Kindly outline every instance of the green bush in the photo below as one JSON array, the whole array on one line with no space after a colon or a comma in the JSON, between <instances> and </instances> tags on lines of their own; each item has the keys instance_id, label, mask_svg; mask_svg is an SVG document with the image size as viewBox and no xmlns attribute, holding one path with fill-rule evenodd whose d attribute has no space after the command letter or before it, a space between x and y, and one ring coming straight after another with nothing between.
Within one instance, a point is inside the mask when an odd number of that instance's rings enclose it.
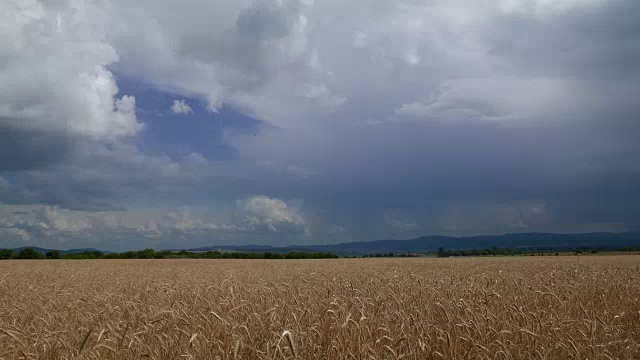
<instances>
[{"instance_id":1,"label":"green bush","mask_svg":"<svg viewBox=\"0 0 640 360\"><path fill-rule=\"evenodd\" d=\"M11 259L13 255L13 254L12 250L8 249L0 249L0 260L4 260Z\"/></svg>"},{"instance_id":2,"label":"green bush","mask_svg":"<svg viewBox=\"0 0 640 360\"><path fill-rule=\"evenodd\" d=\"M151 259L155 257L156 255L156 254L155 250L151 249L145 249L141 251L138 251L137 254L137 258L142 259Z\"/></svg>"},{"instance_id":3,"label":"green bush","mask_svg":"<svg viewBox=\"0 0 640 360\"><path fill-rule=\"evenodd\" d=\"M43 255L31 248L24 248L17 254L15 254L15 258L18 259L39 259L43 258Z\"/></svg>"},{"instance_id":4,"label":"green bush","mask_svg":"<svg viewBox=\"0 0 640 360\"><path fill-rule=\"evenodd\" d=\"M62 257L61 251L57 250L46 251L46 258L49 259L61 259Z\"/></svg>"}]
</instances>

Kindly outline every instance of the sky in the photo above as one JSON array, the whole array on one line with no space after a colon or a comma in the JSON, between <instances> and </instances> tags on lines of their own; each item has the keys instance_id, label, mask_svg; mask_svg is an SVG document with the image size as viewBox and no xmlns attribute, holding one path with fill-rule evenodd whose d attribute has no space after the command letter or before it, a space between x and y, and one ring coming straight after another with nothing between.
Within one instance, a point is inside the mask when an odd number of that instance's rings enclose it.
<instances>
[{"instance_id":1,"label":"sky","mask_svg":"<svg viewBox=\"0 0 640 360\"><path fill-rule=\"evenodd\" d=\"M10 0L0 2L0 247L39 246L62 249L88 247L111 250L179 248L227 244L301 245L384 239L404 239L431 234L459 236L524 232L634 231L640 229L640 37L640 3L636 0L221 0L206 1L118 0Z\"/></svg>"}]
</instances>

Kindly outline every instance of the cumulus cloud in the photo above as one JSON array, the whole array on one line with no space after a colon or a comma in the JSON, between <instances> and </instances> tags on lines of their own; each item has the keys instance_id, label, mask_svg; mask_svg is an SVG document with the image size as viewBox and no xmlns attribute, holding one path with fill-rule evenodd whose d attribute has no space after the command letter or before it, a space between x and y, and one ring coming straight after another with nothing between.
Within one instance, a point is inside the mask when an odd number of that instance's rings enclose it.
<instances>
[{"instance_id":1,"label":"cumulus cloud","mask_svg":"<svg viewBox=\"0 0 640 360\"><path fill-rule=\"evenodd\" d=\"M82 247L91 242L104 249L128 249L146 246L173 248L199 246L294 241L296 236L307 235L306 222L300 212L281 200L261 195L241 200L219 208L182 206L174 209L160 208L96 211L72 210L46 205L21 205L5 206L0 209L0 234L4 235L0 242L0 248L6 247L32 245L54 247Z\"/></svg>"},{"instance_id":2,"label":"cumulus cloud","mask_svg":"<svg viewBox=\"0 0 640 360\"><path fill-rule=\"evenodd\" d=\"M175 114L181 114L185 115L193 112L192 108L186 103L186 100L182 99L184 100L174 100L172 105L171 107L171 111Z\"/></svg>"},{"instance_id":3,"label":"cumulus cloud","mask_svg":"<svg viewBox=\"0 0 640 360\"><path fill-rule=\"evenodd\" d=\"M48 239L59 239L66 236L72 236L80 233L90 228L91 224L88 218L70 216L68 211L62 210L56 207L44 206L28 212L15 212L11 215L5 214L0 219L0 230L6 233L9 238L16 237L24 241L35 240L44 241Z\"/></svg>"},{"instance_id":4,"label":"cumulus cloud","mask_svg":"<svg viewBox=\"0 0 640 360\"><path fill-rule=\"evenodd\" d=\"M250 227L261 228L265 228L273 232L280 231L305 232L305 221L299 212L292 208L285 202L280 199L259 195L248 198L238 203L242 216L243 223Z\"/></svg>"},{"instance_id":5,"label":"cumulus cloud","mask_svg":"<svg viewBox=\"0 0 640 360\"><path fill-rule=\"evenodd\" d=\"M331 111L345 100L334 89L335 82L330 73L324 70L310 37L309 13L313 6L307 1L287 0L283 1L234 1L206 5L196 1L160 7L149 1L116 6L117 24L113 39L123 60L118 67L122 72L142 76L158 86L170 88L189 95L199 97L206 101L211 111L217 111L224 103L247 109L260 118L283 125L293 126L309 111Z\"/></svg>"},{"instance_id":6,"label":"cumulus cloud","mask_svg":"<svg viewBox=\"0 0 640 360\"><path fill-rule=\"evenodd\" d=\"M175 212L169 212L165 217L165 219L169 220L169 227L174 230L192 230L197 229L201 230L205 229L210 230L214 230L218 228L216 224L204 222L202 219L192 217L189 208L184 207Z\"/></svg>"},{"instance_id":7,"label":"cumulus cloud","mask_svg":"<svg viewBox=\"0 0 640 360\"><path fill-rule=\"evenodd\" d=\"M0 6L0 21L4 24L0 34L0 56L3 60L0 70L0 151L0 168L17 169L35 167L61 158L72 149L72 144L83 139L110 141L125 136L135 135L142 127L135 115L135 97L118 95L118 87L109 66L118 60L117 52L105 37L109 10L96 4L70 0L61 2L14 1L4 2ZM9 158L6 153L19 153L18 162Z\"/></svg>"}]
</instances>

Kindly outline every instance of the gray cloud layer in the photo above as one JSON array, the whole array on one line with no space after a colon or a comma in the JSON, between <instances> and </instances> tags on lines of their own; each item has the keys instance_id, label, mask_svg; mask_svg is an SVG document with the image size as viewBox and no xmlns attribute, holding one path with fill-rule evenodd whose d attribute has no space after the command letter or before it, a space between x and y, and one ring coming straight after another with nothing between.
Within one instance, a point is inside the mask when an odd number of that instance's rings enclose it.
<instances>
[{"instance_id":1,"label":"gray cloud layer","mask_svg":"<svg viewBox=\"0 0 640 360\"><path fill-rule=\"evenodd\" d=\"M211 245L213 241L220 240L232 243L247 241L254 243L269 243L277 240L294 243L310 235L308 227L300 211L281 200L264 196L251 196L237 202L236 206L214 210L201 207L182 207L174 210L158 209L135 209L87 212L63 209L58 207L33 205L14 206L10 209L0 209L0 234L3 238L3 246L22 246L27 243L45 247L59 247L74 248L90 246L111 250L135 249L142 247L167 248Z\"/></svg>"},{"instance_id":2,"label":"gray cloud layer","mask_svg":"<svg viewBox=\"0 0 640 360\"><path fill-rule=\"evenodd\" d=\"M638 141L640 105L640 4L635 1L566 0L418 1L222 1L205 4L187 1L158 5L156 1L123 2L118 0L90 3L69 0L54 3L31 1L0 4L5 25L0 36L0 201L9 204L45 204L83 210L154 208L169 212L184 205L205 206L227 214L228 222L254 232L256 241L328 241L412 236L427 233L465 234L518 231L576 231L633 229L639 226L640 145ZM226 105L265 122L258 134L228 134L226 141L237 149L238 159L214 163L195 153L180 159L144 154L131 141L145 128L136 117L135 98L119 93L113 71L184 98L203 100L211 112ZM166 236L173 219L144 219L140 216L139 231L124 232L137 240L156 230ZM13 220L5 226L15 239L54 236ZM172 112L189 113L186 102L175 101ZM204 227L218 242L226 239L212 227ZM255 212L252 216L236 215L242 206ZM196 244L202 235L182 236ZM288 213L293 203L300 212ZM277 224L264 214L281 219Z\"/></svg>"}]
</instances>

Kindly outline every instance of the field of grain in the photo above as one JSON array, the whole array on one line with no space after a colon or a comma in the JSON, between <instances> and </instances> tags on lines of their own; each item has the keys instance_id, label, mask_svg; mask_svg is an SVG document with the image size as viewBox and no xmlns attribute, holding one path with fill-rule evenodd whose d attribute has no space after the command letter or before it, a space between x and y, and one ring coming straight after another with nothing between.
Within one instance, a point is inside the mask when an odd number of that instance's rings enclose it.
<instances>
[{"instance_id":1,"label":"field of grain","mask_svg":"<svg viewBox=\"0 0 640 360\"><path fill-rule=\"evenodd\" d=\"M408 359L639 359L640 351L640 256L627 256L413 259L269 260L106 260L84 261L0 261L0 359Z\"/></svg>"}]
</instances>

